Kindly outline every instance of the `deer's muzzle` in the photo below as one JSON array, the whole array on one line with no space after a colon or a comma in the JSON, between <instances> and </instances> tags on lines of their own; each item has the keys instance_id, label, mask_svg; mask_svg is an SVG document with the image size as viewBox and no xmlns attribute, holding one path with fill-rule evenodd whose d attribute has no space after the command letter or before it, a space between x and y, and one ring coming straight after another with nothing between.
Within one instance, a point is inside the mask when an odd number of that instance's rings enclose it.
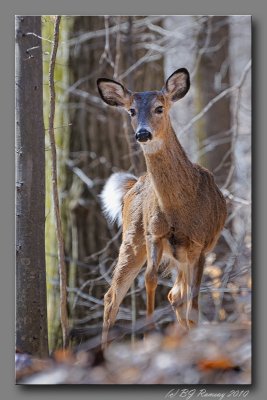
<instances>
[{"instance_id":1,"label":"deer's muzzle","mask_svg":"<svg viewBox=\"0 0 267 400\"><path fill-rule=\"evenodd\" d=\"M136 132L135 136L137 141L142 142L146 142L147 140L151 140L152 138L152 133L145 129L141 129L137 132Z\"/></svg>"}]
</instances>

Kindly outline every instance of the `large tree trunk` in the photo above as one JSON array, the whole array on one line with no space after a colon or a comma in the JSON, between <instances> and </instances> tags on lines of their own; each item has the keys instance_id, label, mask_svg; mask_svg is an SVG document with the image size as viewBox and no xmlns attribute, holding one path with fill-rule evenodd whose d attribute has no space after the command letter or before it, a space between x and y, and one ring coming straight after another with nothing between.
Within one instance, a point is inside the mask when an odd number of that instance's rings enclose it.
<instances>
[{"instance_id":1,"label":"large tree trunk","mask_svg":"<svg viewBox=\"0 0 267 400\"><path fill-rule=\"evenodd\" d=\"M209 17L203 25L198 38L199 49L202 49L203 53L200 60L197 77L199 89L199 104L200 108L204 107L220 93L225 89L230 87L230 70L229 47L229 26L228 17ZM202 146L208 143L212 144L211 151L203 152L200 158L200 163L210 169L214 174L216 182L220 186L224 185L231 167L233 160L233 155L231 151L231 139L232 135L231 126L231 98L226 96L213 105L211 109L205 114L203 126L200 123L199 132L200 130L199 138Z\"/></svg>"},{"instance_id":2,"label":"large tree trunk","mask_svg":"<svg viewBox=\"0 0 267 400\"><path fill-rule=\"evenodd\" d=\"M198 38L198 43L199 49L202 53L200 59L196 76L197 89L197 100L196 104L199 112L222 92L231 86L230 79L229 28L229 18L226 16L213 16L206 19L201 28ZM227 183L227 188L231 188L233 174L234 156L232 145L233 135L233 127L231 111L231 96L225 96L214 104L204 116L199 121L197 125L197 135L199 143L199 152L200 150L199 162L213 172L215 180L218 186L222 189ZM224 271L229 259L230 245L221 234L215 249L216 259L216 264L222 267ZM234 302L231 294L221 292L220 297L215 299L215 314L206 317L219 320L221 310L225 305L225 301ZM230 216L232 211L232 206L231 202L227 201L227 206L228 216ZM232 218L225 226L227 230L232 231Z\"/></svg>"},{"instance_id":3,"label":"large tree trunk","mask_svg":"<svg viewBox=\"0 0 267 400\"><path fill-rule=\"evenodd\" d=\"M43 116L42 58L41 27L41 17L16 16L16 23L16 106L16 187L17 191L16 204L16 249L17 253L16 262L16 346L23 351L40 356L46 356L48 352L47 330L46 293L45 246L44 234L45 224L45 151Z\"/></svg>"},{"instance_id":4,"label":"large tree trunk","mask_svg":"<svg viewBox=\"0 0 267 400\"><path fill-rule=\"evenodd\" d=\"M203 51L199 64L196 78L199 90L198 103L199 111L224 90L230 87L230 70L229 47L229 24L228 17L223 16L208 17L206 21L203 25L198 38L199 49ZM201 147L208 150L201 152L200 163L205 166L214 173L216 182L220 187L224 185L228 176L233 160L233 155L231 149L232 132L231 127L231 100L230 96L226 96L214 104L198 125L199 129L198 136Z\"/></svg>"},{"instance_id":5,"label":"large tree trunk","mask_svg":"<svg viewBox=\"0 0 267 400\"><path fill-rule=\"evenodd\" d=\"M198 111L200 111L223 91L231 86L230 81L229 27L229 18L224 16L208 17L203 24L198 37L199 50L202 52L196 76L198 90L196 95ZM199 162L213 172L216 183L221 188L227 184L227 188L231 190L231 186L233 174L234 157L232 145L233 135L233 127L231 111L231 96L225 96L214 104L207 113L199 121L197 125L197 136L199 143L199 152L200 150ZM217 252L218 258L224 258L229 249L222 238L221 238L217 247ZM228 202L228 216L232 211L232 207L230 202ZM232 230L232 219L227 225L228 229Z\"/></svg>"}]
</instances>

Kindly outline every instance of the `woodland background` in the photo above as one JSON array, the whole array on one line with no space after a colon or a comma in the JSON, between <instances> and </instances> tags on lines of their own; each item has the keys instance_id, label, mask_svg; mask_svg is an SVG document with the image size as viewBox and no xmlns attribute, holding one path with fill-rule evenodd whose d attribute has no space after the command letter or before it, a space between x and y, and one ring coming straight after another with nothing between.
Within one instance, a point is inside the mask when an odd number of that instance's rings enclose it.
<instances>
[{"instance_id":1,"label":"woodland background","mask_svg":"<svg viewBox=\"0 0 267 400\"><path fill-rule=\"evenodd\" d=\"M115 226L109 226L101 212L98 196L106 180L113 172L125 170L141 175L145 170L145 163L141 150L135 142L128 116L105 105L98 95L96 81L100 76L122 81L129 89L137 91L160 89L169 75L178 68L185 67L191 72L191 88L186 97L172 107L171 116L174 128L190 159L210 169L227 200L228 218L217 246L207 259L201 289L201 302L202 340L214 331L217 349L222 346L221 340L236 343L237 349L246 349L246 363L250 359L251 283L251 18L247 16L66 16L61 18L55 69L56 108L54 128L57 152L59 197L67 277L66 284L70 348L89 344L87 349L96 349L101 331L103 308L103 295L108 289L120 244L121 231ZM51 54L55 16L43 16L38 22L34 16L18 21L16 59L17 67L34 58L38 65L25 74L17 84L25 83L23 94L36 81L34 92L28 97L16 92L16 178L17 198L16 203L17 249L16 297L17 345L21 353L28 352L44 358L62 348L62 333L60 321L60 286L58 268L58 256L51 182L51 145L48 134L49 118L49 62ZM138 324L145 316L144 272L136 278L120 309L117 320L117 344L138 341L144 333ZM171 277L161 275L156 294L156 321L161 332L167 332L167 349L174 335L170 328L175 320L174 314L168 307L167 294L171 286ZM30 194L26 183L30 164L35 182L30 183L32 190ZM113 357L130 352L128 347L116 349L115 344ZM27 57L18 51L25 36ZM242 383L248 383L251 374L247 365ZM169 370L165 383L174 382ZM45 138L36 143L37 131ZM190 372L190 377L188 383L198 383ZM108 375L102 375L102 382L109 382ZM228 383L232 378L219 377ZM27 130L24 137L22 129L25 125ZM227 336L220 340L220 332Z\"/></svg>"}]
</instances>

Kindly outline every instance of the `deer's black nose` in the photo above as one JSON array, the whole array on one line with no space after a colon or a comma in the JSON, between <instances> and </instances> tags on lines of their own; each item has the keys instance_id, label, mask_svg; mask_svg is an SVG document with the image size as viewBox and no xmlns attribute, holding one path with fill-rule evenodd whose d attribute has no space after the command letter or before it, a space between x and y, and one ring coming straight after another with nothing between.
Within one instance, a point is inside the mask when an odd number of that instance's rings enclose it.
<instances>
[{"instance_id":1,"label":"deer's black nose","mask_svg":"<svg viewBox=\"0 0 267 400\"><path fill-rule=\"evenodd\" d=\"M141 129L137 132L136 132L135 136L137 141L142 142L146 142L147 140L151 140L152 138L152 133L145 129Z\"/></svg>"}]
</instances>

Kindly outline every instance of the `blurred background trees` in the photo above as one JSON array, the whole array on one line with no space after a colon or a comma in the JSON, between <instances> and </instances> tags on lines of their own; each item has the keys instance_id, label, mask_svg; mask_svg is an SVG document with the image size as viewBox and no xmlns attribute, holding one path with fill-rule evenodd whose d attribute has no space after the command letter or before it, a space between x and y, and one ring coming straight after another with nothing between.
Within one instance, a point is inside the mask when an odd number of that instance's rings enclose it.
<instances>
[{"instance_id":1,"label":"blurred background trees","mask_svg":"<svg viewBox=\"0 0 267 400\"><path fill-rule=\"evenodd\" d=\"M103 296L109 285L119 248L121 231L115 226L109 226L101 213L98 196L107 178L115 171L128 170L140 176L146 169L142 153L134 141L133 132L126 115L105 105L97 94L96 81L98 77L107 77L121 81L130 89L137 91L156 89L161 89L166 78L179 67L187 67L191 75L191 89L187 96L172 107L171 114L173 126L190 159L203 165L211 170L228 203L228 219L220 241L212 254L208 257L203 279L201 303L204 321L250 321L251 206L251 18L247 16L214 17L202 16L77 16L62 18L56 73L57 105L56 125L62 215L65 238L65 248L68 271L68 299L70 323L74 342L97 335L101 331L103 308ZM48 300L49 342L51 351L60 343L60 322L58 312L58 292L57 261L49 173L50 164L47 156L46 229L46 253ZM141 272L121 306L118 318L120 325L127 324L133 317L137 319L145 316L145 301L144 278ZM167 304L166 296L171 286L171 278L161 275L156 296L158 324L162 328L175 319L173 314L161 312ZM48 63L53 27L53 17L43 17L44 102L45 106L45 121L47 121L47 99Z\"/></svg>"}]
</instances>

